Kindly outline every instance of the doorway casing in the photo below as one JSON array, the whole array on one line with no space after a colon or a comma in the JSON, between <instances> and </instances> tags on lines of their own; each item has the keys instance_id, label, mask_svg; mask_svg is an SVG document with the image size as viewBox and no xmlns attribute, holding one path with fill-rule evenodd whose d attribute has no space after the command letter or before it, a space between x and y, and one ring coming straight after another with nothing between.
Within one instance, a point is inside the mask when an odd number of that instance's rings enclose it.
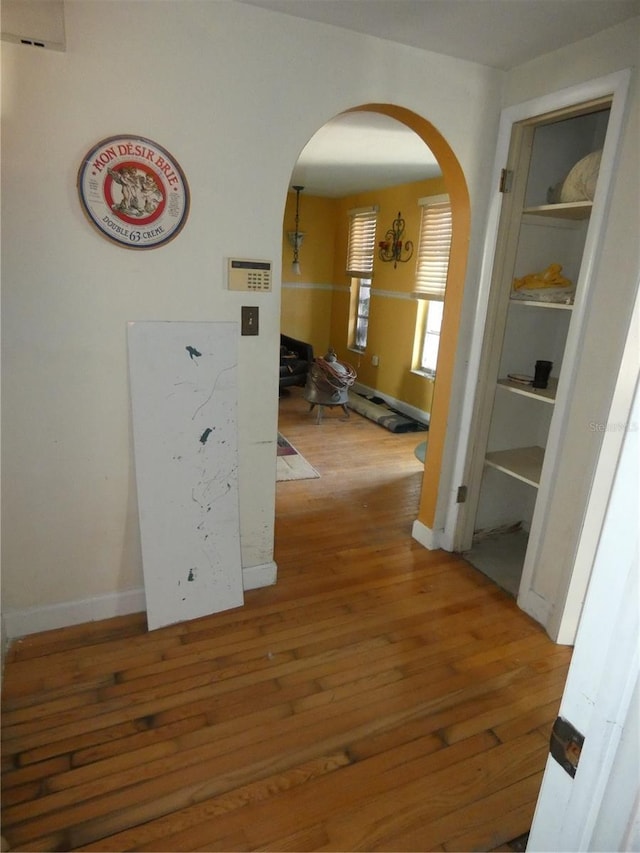
<instances>
[{"instance_id":1,"label":"doorway casing","mask_svg":"<svg viewBox=\"0 0 640 853\"><path fill-rule=\"evenodd\" d=\"M479 402L488 392L488 377L482 374L482 353L491 317L491 285L503 196L499 191L501 169L507 164L513 129L517 124L603 98L611 98L611 109L599 178L600 191L593 209L583 256L580 286L590 290L607 216L613 176L624 122L630 72L625 70L539 97L504 109L501 118L492 177L494 192L487 214L485 244L480 272L460 429L454 456L453 484L469 484L472 470L477 468L475 432ZM583 548L584 524L578 546L581 556L579 567L576 557L558 582L555 601L542 600L533 590L533 572L538 552L544 545L545 530L532 529L529 540L535 548L527 556L519 598L519 605L546 628L551 637L559 643L573 644L597 543L597 535L588 535L589 549ZM457 504L453 491L448 495L440 493L439 502L446 503L444 529L441 545L448 550L461 551L468 547L474 521L465 504ZM600 531L607 502L591 492L580 510L584 514L588 511L595 524L594 531ZM591 293L589 300L583 300L583 314L573 326L572 336L567 342L567 351L580 352L583 345L581 332L591 303ZM557 426L549 441L559 445L562 435L571 433L569 404L565 402L564 409L556 420ZM611 389L619 366L619 361L613 365ZM595 457L581 460L593 470ZM579 359L574 356L573 362L577 366ZM613 467L609 473L612 483ZM611 349L610 360L615 358Z\"/></svg>"}]
</instances>

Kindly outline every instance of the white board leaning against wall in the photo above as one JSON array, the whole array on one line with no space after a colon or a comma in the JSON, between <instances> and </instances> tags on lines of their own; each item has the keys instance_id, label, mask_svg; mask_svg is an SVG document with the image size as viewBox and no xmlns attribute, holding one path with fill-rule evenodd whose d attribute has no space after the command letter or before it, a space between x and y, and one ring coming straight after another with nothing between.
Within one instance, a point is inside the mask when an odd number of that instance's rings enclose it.
<instances>
[{"instance_id":1,"label":"white board leaning against wall","mask_svg":"<svg viewBox=\"0 0 640 853\"><path fill-rule=\"evenodd\" d=\"M129 365L135 462L148 626L150 630L242 605L243 597L239 531L237 440L237 372L238 324L229 322L138 322L128 324Z\"/></svg>"}]
</instances>

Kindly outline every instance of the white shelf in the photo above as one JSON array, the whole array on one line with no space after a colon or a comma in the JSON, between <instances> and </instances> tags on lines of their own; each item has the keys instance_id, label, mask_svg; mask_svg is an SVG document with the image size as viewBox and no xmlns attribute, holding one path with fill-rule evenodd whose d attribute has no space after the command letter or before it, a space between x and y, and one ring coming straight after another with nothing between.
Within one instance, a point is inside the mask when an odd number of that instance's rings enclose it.
<instances>
[{"instance_id":1,"label":"white shelf","mask_svg":"<svg viewBox=\"0 0 640 853\"><path fill-rule=\"evenodd\" d=\"M537 446L517 448L507 450L488 452L485 457L485 464L519 480L537 488L539 484L544 456L544 449Z\"/></svg>"},{"instance_id":2,"label":"white shelf","mask_svg":"<svg viewBox=\"0 0 640 853\"><path fill-rule=\"evenodd\" d=\"M536 216L574 220L581 220L588 219L591 213L593 205L593 201L581 201L579 202L538 205L524 208L523 213Z\"/></svg>"},{"instance_id":3,"label":"white shelf","mask_svg":"<svg viewBox=\"0 0 640 853\"><path fill-rule=\"evenodd\" d=\"M563 303L547 301L542 301L519 299L510 297L510 304L540 308L562 310L567 310L571 311L573 308L573 303Z\"/></svg>"},{"instance_id":4,"label":"white shelf","mask_svg":"<svg viewBox=\"0 0 640 853\"><path fill-rule=\"evenodd\" d=\"M557 378L550 378L549 383L547 388L535 388L531 385L527 385L513 381L507 378L502 378L497 381L497 386L510 392L551 404L555 402L558 380Z\"/></svg>"}]
</instances>

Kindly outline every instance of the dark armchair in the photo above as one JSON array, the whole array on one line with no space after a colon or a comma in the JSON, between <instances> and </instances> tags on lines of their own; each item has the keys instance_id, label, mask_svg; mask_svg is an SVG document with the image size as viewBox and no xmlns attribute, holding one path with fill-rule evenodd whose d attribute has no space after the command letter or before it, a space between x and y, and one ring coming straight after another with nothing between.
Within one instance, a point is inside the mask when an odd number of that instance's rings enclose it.
<instances>
[{"instance_id":1,"label":"dark armchair","mask_svg":"<svg viewBox=\"0 0 640 853\"><path fill-rule=\"evenodd\" d=\"M280 340L280 368L279 387L281 392L287 387L296 385L301 386L305 385L308 371L314 360L313 348L311 344L297 340L281 333Z\"/></svg>"}]
</instances>

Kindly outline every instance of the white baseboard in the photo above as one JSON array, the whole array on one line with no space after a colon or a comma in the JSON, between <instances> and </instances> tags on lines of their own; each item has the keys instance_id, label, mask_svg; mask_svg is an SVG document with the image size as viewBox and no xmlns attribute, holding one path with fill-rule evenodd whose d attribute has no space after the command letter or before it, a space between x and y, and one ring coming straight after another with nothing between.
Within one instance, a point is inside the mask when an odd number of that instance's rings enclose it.
<instances>
[{"instance_id":1,"label":"white baseboard","mask_svg":"<svg viewBox=\"0 0 640 853\"><path fill-rule=\"evenodd\" d=\"M3 617L7 639L11 640L31 634L114 617L147 610L144 589L140 588L79 600L63 602L59 604L28 608L21 610L5 611Z\"/></svg>"},{"instance_id":2,"label":"white baseboard","mask_svg":"<svg viewBox=\"0 0 640 853\"><path fill-rule=\"evenodd\" d=\"M356 381L352 387L355 392L367 397L373 396L382 398L390 406L403 414L428 426L430 421L430 413L413 406L407 403L392 397L387 394L382 394L375 389Z\"/></svg>"},{"instance_id":3,"label":"white baseboard","mask_svg":"<svg viewBox=\"0 0 640 853\"><path fill-rule=\"evenodd\" d=\"M439 540L438 531L435 531L427 527L421 522L419 520L415 520L412 529L412 537L427 549L430 550L438 550L441 546Z\"/></svg>"},{"instance_id":4,"label":"white baseboard","mask_svg":"<svg viewBox=\"0 0 640 853\"><path fill-rule=\"evenodd\" d=\"M276 584L277 574L277 564L273 561L268 563L251 567L244 567L242 571L243 581L243 587L244 591L272 585Z\"/></svg>"},{"instance_id":5,"label":"white baseboard","mask_svg":"<svg viewBox=\"0 0 640 853\"><path fill-rule=\"evenodd\" d=\"M2 617L2 629L7 642L31 634L144 611L146 610L146 601L144 589L140 588L80 600L64 602L58 604L3 612ZM247 590L275 584L277 575L277 566L274 561L262 565L243 568L243 589Z\"/></svg>"}]
</instances>

